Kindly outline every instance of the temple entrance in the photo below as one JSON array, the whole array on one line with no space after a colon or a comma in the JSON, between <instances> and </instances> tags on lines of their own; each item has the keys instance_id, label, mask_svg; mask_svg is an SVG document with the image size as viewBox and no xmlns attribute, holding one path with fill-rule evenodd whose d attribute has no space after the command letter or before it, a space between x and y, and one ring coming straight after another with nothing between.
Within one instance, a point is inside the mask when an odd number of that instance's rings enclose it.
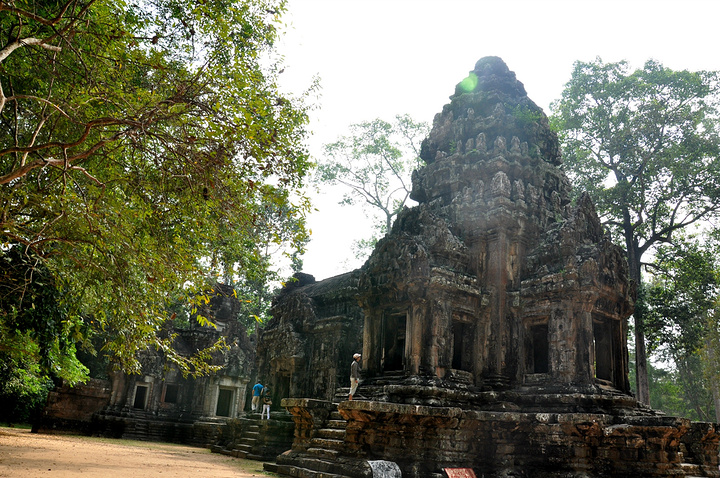
<instances>
[{"instance_id":1,"label":"temple entrance","mask_svg":"<svg viewBox=\"0 0 720 478\"><path fill-rule=\"evenodd\" d=\"M389 311L384 314L382 326L382 372L401 371L404 367L404 357L406 338L406 312L404 311Z\"/></svg>"},{"instance_id":2,"label":"temple entrance","mask_svg":"<svg viewBox=\"0 0 720 478\"><path fill-rule=\"evenodd\" d=\"M532 369L533 373L549 373L549 354L548 331L548 323L543 323L541 324L536 324L531 327L532 353L532 361L533 365Z\"/></svg>"},{"instance_id":3,"label":"temple entrance","mask_svg":"<svg viewBox=\"0 0 720 478\"><path fill-rule=\"evenodd\" d=\"M451 366L454 370L472 371L472 346L474 334L472 332L472 324L458 320L453 320L452 325L453 349L452 363Z\"/></svg>"},{"instance_id":4,"label":"temple entrance","mask_svg":"<svg viewBox=\"0 0 720 478\"><path fill-rule=\"evenodd\" d=\"M617 383L622 383L617 374L622 372L616 362L615 358L621 352L617 349L619 342L618 338L620 334L619 325L610 319L602 317L593 317L593 338L595 355L594 360L595 376L596 380L601 381L613 386Z\"/></svg>"},{"instance_id":5,"label":"temple entrance","mask_svg":"<svg viewBox=\"0 0 720 478\"><path fill-rule=\"evenodd\" d=\"M146 405L147 399L148 386L142 385L137 385L135 389L135 395L133 403L133 408L141 409L145 409Z\"/></svg>"},{"instance_id":6,"label":"temple entrance","mask_svg":"<svg viewBox=\"0 0 720 478\"><path fill-rule=\"evenodd\" d=\"M232 389L220 388L218 392L218 397L216 411L216 416L229 417L231 416L231 412L233 397L234 394Z\"/></svg>"}]
</instances>

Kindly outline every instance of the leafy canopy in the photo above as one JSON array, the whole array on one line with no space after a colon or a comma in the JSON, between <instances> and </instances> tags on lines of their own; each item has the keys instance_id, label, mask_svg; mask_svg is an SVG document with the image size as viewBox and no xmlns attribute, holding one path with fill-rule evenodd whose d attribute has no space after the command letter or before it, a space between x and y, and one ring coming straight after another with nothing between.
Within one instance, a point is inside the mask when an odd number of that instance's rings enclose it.
<instances>
[{"instance_id":1,"label":"leafy canopy","mask_svg":"<svg viewBox=\"0 0 720 478\"><path fill-rule=\"evenodd\" d=\"M12 255L7 261L26 266L19 287L36 288L34 269L53 276L65 327L60 340L81 341L96 333L106 336L104 350L130 371L137 369L136 352L150 346L168 348L156 334L167 314L166 303L189 287L204 291L215 280L247 282L267 281L271 270L268 254L282 246L292 256L308 241L303 218L309 206L300 191L310 163L305 149L307 96L296 98L280 94L276 82L280 67L272 52L285 2L278 0L219 0L208 2L185 0L0 0L0 213L1 254ZM16 307L0 310L0 325L14 334L26 333L9 322L23 312ZM41 349L49 347L42 335L33 335ZM2 334L0 350L8 350L9 335Z\"/></svg>"},{"instance_id":2,"label":"leafy canopy","mask_svg":"<svg viewBox=\"0 0 720 478\"><path fill-rule=\"evenodd\" d=\"M674 232L699 221L716 217L720 207L720 127L718 123L720 94L717 72L672 71L655 61L648 61L642 69L630 72L626 62L604 63L598 59L591 63L576 62L571 79L566 85L561 99L553 104L553 125L559 130L564 152L564 166L577 191L588 191L595 201L598 210L617 237L627 245L635 246L640 256L657 243L670 241Z\"/></svg>"}]
</instances>

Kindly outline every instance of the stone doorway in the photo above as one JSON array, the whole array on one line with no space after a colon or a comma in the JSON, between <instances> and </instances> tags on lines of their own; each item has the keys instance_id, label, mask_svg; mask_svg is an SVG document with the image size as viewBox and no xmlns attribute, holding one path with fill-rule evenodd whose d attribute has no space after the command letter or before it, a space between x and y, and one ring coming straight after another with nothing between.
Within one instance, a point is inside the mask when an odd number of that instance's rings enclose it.
<instances>
[{"instance_id":1,"label":"stone doorway","mask_svg":"<svg viewBox=\"0 0 720 478\"><path fill-rule=\"evenodd\" d=\"M407 314L405 310L393 310L384 312L382 324L382 337L381 341L382 345L382 372L391 372L402 371L404 368L404 361L406 337Z\"/></svg>"},{"instance_id":2,"label":"stone doorway","mask_svg":"<svg viewBox=\"0 0 720 478\"><path fill-rule=\"evenodd\" d=\"M218 392L218 396L216 410L216 416L227 417L231 416L234 392L232 389L226 388L220 388Z\"/></svg>"}]
</instances>

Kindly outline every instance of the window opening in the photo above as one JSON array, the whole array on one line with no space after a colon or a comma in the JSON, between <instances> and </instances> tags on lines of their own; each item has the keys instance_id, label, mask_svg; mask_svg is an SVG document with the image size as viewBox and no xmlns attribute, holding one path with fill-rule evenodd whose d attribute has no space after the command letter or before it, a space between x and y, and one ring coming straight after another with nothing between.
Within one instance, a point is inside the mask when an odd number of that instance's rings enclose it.
<instances>
[{"instance_id":1,"label":"window opening","mask_svg":"<svg viewBox=\"0 0 720 478\"><path fill-rule=\"evenodd\" d=\"M178 392L179 388L177 384L166 384L165 389L163 402L168 403L173 403L171 404L177 403L178 396Z\"/></svg>"}]
</instances>

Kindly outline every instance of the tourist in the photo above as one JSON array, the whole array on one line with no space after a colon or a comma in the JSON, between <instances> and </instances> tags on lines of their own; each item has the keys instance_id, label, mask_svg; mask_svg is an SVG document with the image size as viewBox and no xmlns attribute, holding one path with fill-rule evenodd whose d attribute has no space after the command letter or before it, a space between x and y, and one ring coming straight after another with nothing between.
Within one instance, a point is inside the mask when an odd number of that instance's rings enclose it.
<instances>
[{"instance_id":1,"label":"tourist","mask_svg":"<svg viewBox=\"0 0 720 478\"><path fill-rule=\"evenodd\" d=\"M268 388L264 388L262 392L263 396L263 406L261 414L261 418L262 420L267 412L267 419L270 420L270 409L272 402L270 395L270 391Z\"/></svg>"},{"instance_id":2,"label":"tourist","mask_svg":"<svg viewBox=\"0 0 720 478\"><path fill-rule=\"evenodd\" d=\"M350 383L351 384L350 389L349 396L349 400L353 400L353 396L355 393L359 384L360 372L360 364L361 354L355 353L353 356L353 360L351 364Z\"/></svg>"},{"instance_id":3,"label":"tourist","mask_svg":"<svg viewBox=\"0 0 720 478\"><path fill-rule=\"evenodd\" d=\"M258 379L252 390L252 399L251 406L253 413L259 408L260 398L264 388Z\"/></svg>"}]
</instances>

